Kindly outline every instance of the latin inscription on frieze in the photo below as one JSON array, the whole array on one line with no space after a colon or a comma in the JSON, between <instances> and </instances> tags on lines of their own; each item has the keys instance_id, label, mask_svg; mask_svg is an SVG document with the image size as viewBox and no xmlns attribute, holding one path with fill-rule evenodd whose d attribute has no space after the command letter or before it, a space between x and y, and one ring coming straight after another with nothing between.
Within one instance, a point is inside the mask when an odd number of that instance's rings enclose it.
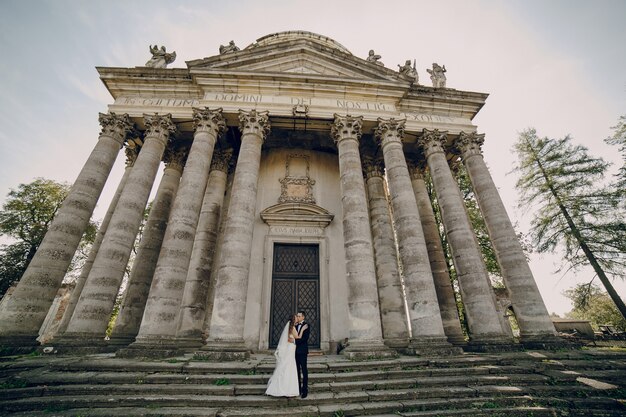
<instances>
[{"instance_id":1,"label":"latin inscription on frieze","mask_svg":"<svg viewBox=\"0 0 626 417\"><path fill-rule=\"evenodd\" d=\"M314 227L286 226L272 226L270 230L272 235L322 235L324 231L320 228Z\"/></svg>"},{"instance_id":2,"label":"latin inscription on frieze","mask_svg":"<svg viewBox=\"0 0 626 417\"><path fill-rule=\"evenodd\" d=\"M165 98L152 98L130 97L123 97L116 100L116 105L125 105L148 106L182 107L196 107L200 105L200 101L196 99L187 99Z\"/></svg>"}]
</instances>

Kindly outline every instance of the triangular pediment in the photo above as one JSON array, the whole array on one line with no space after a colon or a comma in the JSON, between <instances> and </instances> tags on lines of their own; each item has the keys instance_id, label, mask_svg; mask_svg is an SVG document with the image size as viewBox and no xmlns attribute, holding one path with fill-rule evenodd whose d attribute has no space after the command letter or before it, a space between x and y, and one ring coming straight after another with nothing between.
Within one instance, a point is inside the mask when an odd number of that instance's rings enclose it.
<instances>
[{"instance_id":1,"label":"triangular pediment","mask_svg":"<svg viewBox=\"0 0 626 417\"><path fill-rule=\"evenodd\" d=\"M293 37L283 42L277 41L267 44L260 45L254 44L242 50L193 61L187 61L190 70L218 70L225 74L232 72L244 72L262 74L311 75L334 78L344 78L353 80L392 81L407 81L400 74L385 67L354 56L344 48L335 47L331 44L323 44L306 37L293 39Z\"/></svg>"}]
</instances>

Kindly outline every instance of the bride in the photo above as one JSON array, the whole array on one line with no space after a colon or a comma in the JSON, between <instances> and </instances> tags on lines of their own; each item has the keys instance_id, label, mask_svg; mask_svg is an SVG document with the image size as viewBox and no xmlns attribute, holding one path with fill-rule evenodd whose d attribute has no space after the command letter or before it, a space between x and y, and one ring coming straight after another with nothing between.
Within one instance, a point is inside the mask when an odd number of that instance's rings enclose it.
<instances>
[{"instance_id":1,"label":"bride","mask_svg":"<svg viewBox=\"0 0 626 417\"><path fill-rule=\"evenodd\" d=\"M298 378L295 357L295 339L301 338L301 334L306 325L302 328L300 334L295 330L296 317L294 314L290 321L286 324L279 340L278 346L274 354L276 358L276 366L273 373L268 382L268 386L264 394L277 397L283 396L288 397L295 397L300 395Z\"/></svg>"}]
</instances>

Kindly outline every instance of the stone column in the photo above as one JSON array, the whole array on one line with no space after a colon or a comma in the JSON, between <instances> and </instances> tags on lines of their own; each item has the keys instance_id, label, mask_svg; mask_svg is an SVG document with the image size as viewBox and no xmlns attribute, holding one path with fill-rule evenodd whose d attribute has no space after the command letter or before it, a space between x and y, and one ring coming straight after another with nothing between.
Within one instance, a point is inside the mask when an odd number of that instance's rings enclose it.
<instances>
[{"instance_id":1,"label":"stone column","mask_svg":"<svg viewBox=\"0 0 626 417\"><path fill-rule=\"evenodd\" d=\"M423 176L423 166L413 166L409 168L411 176L411 181L417 205L428 253L432 273L444 330L449 341L454 344L463 344L465 339L461 328L455 296L440 237L438 228L431 203Z\"/></svg>"},{"instance_id":2,"label":"stone column","mask_svg":"<svg viewBox=\"0 0 626 417\"><path fill-rule=\"evenodd\" d=\"M248 111L239 110L239 117L241 134L241 144L231 192L231 198L224 232L225 238L221 248L219 265L217 271L214 303L208 342L203 348L203 356L228 360L246 358L249 353L244 343L243 337L251 251L257 192L257 185L261 155L261 148L270 128L268 112Z\"/></svg>"},{"instance_id":3,"label":"stone column","mask_svg":"<svg viewBox=\"0 0 626 417\"><path fill-rule=\"evenodd\" d=\"M379 118L375 134L380 143L384 157L391 202L396 229L396 235L404 279L412 337L409 348L416 353L421 352L434 352L441 349L452 352L444 331L423 232L403 150L402 139L404 132L405 120L385 119Z\"/></svg>"},{"instance_id":4,"label":"stone column","mask_svg":"<svg viewBox=\"0 0 626 417\"><path fill-rule=\"evenodd\" d=\"M348 306L350 325L350 346L342 352L351 357L385 355L390 353L383 343L379 303L370 223L359 149L359 140L361 136L362 117L342 116L336 114L331 133L338 149L340 181L342 200L344 246L345 250L348 291Z\"/></svg>"},{"instance_id":5,"label":"stone column","mask_svg":"<svg viewBox=\"0 0 626 417\"><path fill-rule=\"evenodd\" d=\"M200 214L187 277L178 320L177 338L187 339L189 343L198 342L202 343L204 322L207 310L213 306L212 291L214 287L211 273L217 240L219 224L226 188L227 178L232 152L218 152L214 154Z\"/></svg>"},{"instance_id":6,"label":"stone column","mask_svg":"<svg viewBox=\"0 0 626 417\"><path fill-rule=\"evenodd\" d=\"M404 348L408 346L409 336L403 290L398 267L398 261L393 229L390 218L389 205L386 194L382 160L363 159L366 176L366 182L372 232L372 238L375 257L375 262L383 337L385 345L394 348Z\"/></svg>"},{"instance_id":7,"label":"stone column","mask_svg":"<svg viewBox=\"0 0 626 417\"><path fill-rule=\"evenodd\" d=\"M423 135L418 140L424 151L439 203L445 230L449 241L455 266L466 317L470 333L469 345L478 349L486 349L490 346L512 342L502 327L498 315L494 293L475 237L467 216L461 194L449 168L444 151L444 146L446 142L447 132L429 131L425 129Z\"/></svg>"},{"instance_id":8,"label":"stone column","mask_svg":"<svg viewBox=\"0 0 626 417\"><path fill-rule=\"evenodd\" d=\"M167 142L175 128L170 115L145 115L146 132L144 143L128 179L128 183L123 191L89 275L82 293L63 339L65 344L86 345L93 345L103 340L110 316L139 227L142 220L147 201Z\"/></svg>"},{"instance_id":9,"label":"stone column","mask_svg":"<svg viewBox=\"0 0 626 417\"><path fill-rule=\"evenodd\" d=\"M127 134L132 130L132 123L127 114L120 116L113 113L100 114L99 120L102 127L102 131L96 145L55 217L38 250L11 296L4 303L0 315L0 344L4 346L36 346L38 333L65 275L95 207L97 201Z\"/></svg>"},{"instance_id":10,"label":"stone column","mask_svg":"<svg viewBox=\"0 0 626 417\"><path fill-rule=\"evenodd\" d=\"M470 178L476 197L487 227L513 308L520 330L521 342L536 343L554 341L556 334L555 330L532 274L514 229L491 176L482 156L481 147L484 141L484 136L473 133L467 134L462 131L455 144L461 153L462 159Z\"/></svg>"},{"instance_id":11,"label":"stone column","mask_svg":"<svg viewBox=\"0 0 626 417\"><path fill-rule=\"evenodd\" d=\"M225 129L221 108L213 111L205 109L192 109L195 128L194 138L173 205L151 286L140 328L134 347L141 345L176 345L177 316L183 294L197 226L208 178L211 161L216 141Z\"/></svg>"},{"instance_id":12,"label":"stone column","mask_svg":"<svg viewBox=\"0 0 626 417\"><path fill-rule=\"evenodd\" d=\"M139 330L152 279L165 233L172 204L178 188L187 152L187 149L175 148L171 146L166 149L164 157L165 166L159 186L143 230L143 235L139 244L130 274L128 283L111 336L110 344L121 345L127 345L133 342Z\"/></svg>"},{"instance_id":13,"label":"stone column","mask_svg":"<svg viewBox=\"0 0 626 417\"><path fill-rule=\"evenodd\" d=\"M126 168L106 213L98 230L87 259L82 268L81 273L77 280L58 328L55 336L63 334L66 330L84 286L109 224L122 191L125 185L140 148L134 141L128 141L126 149Z\"/></svg>"}]
</instances>

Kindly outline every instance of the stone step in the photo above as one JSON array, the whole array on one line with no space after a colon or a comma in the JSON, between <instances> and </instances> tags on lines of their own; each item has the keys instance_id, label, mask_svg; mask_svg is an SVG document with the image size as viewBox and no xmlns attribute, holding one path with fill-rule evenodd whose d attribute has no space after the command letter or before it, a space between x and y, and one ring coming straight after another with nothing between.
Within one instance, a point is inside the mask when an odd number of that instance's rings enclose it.
<instances>
[{"instance_id":1,"label":"stone step","mask_svg":"<svg viewBox=\"0 0 626 417\"><path fill-rule=\"evenodd\" d=\"M65 387L52 387L33 390L30 394L37 395L30 397L5 397L0 403L0 410L11 411L42 410L47 407L78 408L94 407L99 408L112 404L127 407L190 407L262 407L279 405L288 406L303 402L298 398L274 398L263 395L244 394L240 395L209 395L196 391L193 386L181 386L182 392L178 394L175 387L165 392L121 390L110 389L106 386L86 386L84 390L73 391L64 390ZM525 395L534 395L538 398L549 397L592 397L606 393L587 386L533 386L529 387L517 386L485 385L483 386L455 386L378 390L327 392L311 392L305 401L317 405L328 405L356 403L366 403L377 404L391 401L404 402L411 400L472 398L481 397L517 397Z\"/></svg>"}]
</instances>

